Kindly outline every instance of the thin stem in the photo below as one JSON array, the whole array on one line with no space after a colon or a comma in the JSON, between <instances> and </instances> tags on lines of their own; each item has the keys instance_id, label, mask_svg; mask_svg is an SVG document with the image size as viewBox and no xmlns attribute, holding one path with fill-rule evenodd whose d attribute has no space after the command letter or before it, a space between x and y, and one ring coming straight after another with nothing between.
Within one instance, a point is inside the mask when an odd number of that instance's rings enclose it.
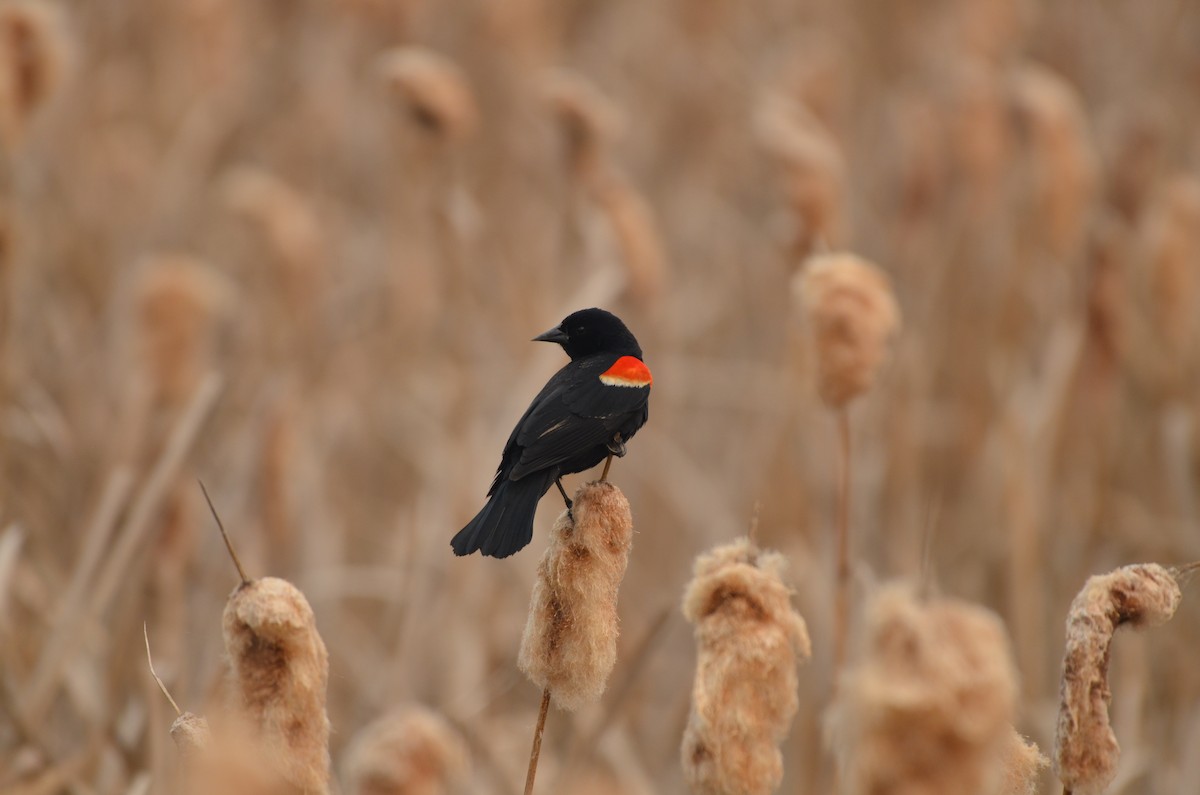
<instances>
[{"instance_id":1,"label":"thin stem","mask_svg":"<svg viewBox=\"0 0 1200 795\"><path fill-rule=\"evenodd\" d=\"M155 670L153 664L148 637L148 630L145 621L143 625L145 644L149 669L159 688L175 710L177 716L182 716L182 712L163 682Z\"/></svg>"},{"instance_id":2,"label":"thin stem","mask_svg":"<svg viewBox=\"0 0 1200 795\"><path fill-rule=\"evenodd\" d=\"M200 487L212 514L217 524L229 554L234 564L243 585L249 584L250 580L246 575L230 539L202 481L198 480Z\"/></svg>"},{"instance_id":3,"label":"thin stem","mask_svg":"<svg viewBox=\"0 0 1200 795\"><path fill-rule=\"evenodd\" d=\"M845 662L850 606L850 580L851 576L849 526L850 480L851 451L849 415L844 407L837 413L837 421L840 451L840 465L838 481L837 510L837 549L834 642L834 653L835 671L840 670Z\"/></svg>"},{"instance_id":4,"label":"thin stem","mask_svg":"<svg viewBox=\"0 0 1200 795\"><path fill-rule=\"evenodd\" d=\"M547 687L543 693L538 720L533 741L525 786L524 795L532 795L541 746L542 737L550 703L550 691Z\"/></svg>"}]
</instances>

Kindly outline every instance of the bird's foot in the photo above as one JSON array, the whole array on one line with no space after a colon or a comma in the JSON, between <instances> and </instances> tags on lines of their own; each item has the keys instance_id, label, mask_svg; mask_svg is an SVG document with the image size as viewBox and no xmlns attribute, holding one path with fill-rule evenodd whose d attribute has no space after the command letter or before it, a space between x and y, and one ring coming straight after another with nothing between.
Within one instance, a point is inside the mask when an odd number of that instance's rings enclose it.
<instances>
[{"instance_id":1,"label":"bird's foot","mask_svg":"<svg viewBox=\"0 0 1200 795\"><path fill-rule=\"evenodd\" d=\"M614 455L618 457L624 457L626 453L626 446L620 433L616 433L607 445L607 449Z\"/></svg>"},{"instance_id":2,"label":"bird's foot","mask_svg":"<svg viewBox=\"0 0 1200 795\"><path fill-rule=\"evenodd\" d=\"M573 507L573 501L568 496L559 478L555 478L555 484L558 488L563 499L567 510L568 517L573 523L574 519L572 511Z\"/></svg>"}]
</instances>

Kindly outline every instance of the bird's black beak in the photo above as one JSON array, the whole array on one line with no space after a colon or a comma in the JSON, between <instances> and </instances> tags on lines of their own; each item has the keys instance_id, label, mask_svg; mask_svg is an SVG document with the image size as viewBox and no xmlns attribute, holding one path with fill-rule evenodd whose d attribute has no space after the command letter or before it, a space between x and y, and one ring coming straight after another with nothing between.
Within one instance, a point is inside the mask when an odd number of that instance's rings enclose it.
<instances>
[{"instance_id":1,"label":"bird's black beak","mask_svg":"<svg viewBox=\"0 0 1200 795\"><path fill-rule=\"evenodd\" d=\"M560 326L551 329L533 338L533 341L538 341L555 343L560 344L567 342L569 338L566 332Z\"/></svg>"}]
</instances>

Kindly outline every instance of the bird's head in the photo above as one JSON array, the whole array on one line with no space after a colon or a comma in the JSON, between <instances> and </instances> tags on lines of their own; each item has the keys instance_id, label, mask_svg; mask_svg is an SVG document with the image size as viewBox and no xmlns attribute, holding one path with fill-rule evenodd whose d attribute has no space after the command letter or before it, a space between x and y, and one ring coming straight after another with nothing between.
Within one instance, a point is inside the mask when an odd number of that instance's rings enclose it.
<instances>
[{"instance_id":1,"label":"bird's head","mask_svg":"<svg viewBox=\"0 0 1200 795\"><path fill-rule=\"evenodd\" d=\"M569 314L559 325L535 337L533 341L553 342L561 345L573 361L593 354L608 352L642 358L642 352L637 340L621 320L611 313L597 308L589 308Z\"/></svg>"}]
</instances>

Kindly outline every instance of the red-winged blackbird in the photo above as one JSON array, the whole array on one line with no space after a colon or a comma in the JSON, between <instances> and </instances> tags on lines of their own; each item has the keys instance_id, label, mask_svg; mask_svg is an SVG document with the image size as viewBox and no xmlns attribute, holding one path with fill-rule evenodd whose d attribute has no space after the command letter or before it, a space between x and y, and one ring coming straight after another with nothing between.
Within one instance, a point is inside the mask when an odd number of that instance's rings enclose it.
<instances>
[{"instance_id":1,"label":"red-winged blackbird","mask_svg":"<svg viewBox=\"0 0 1200 795\"><path fill-rule=\"evenodd\" d=\"M558 326L533 339L560 344L571 359L547 383L518 422L506 444L486 505L451 541L455 554L460 556L478 552L503 559L529 544L538 500L556 483L569 509L571 505L559 478L593 467L610 455L624 456L626 443L646 421L652 375L641 359L643 353L636 339L620 319L605 310L593 308L572 313Z\"/></svg>"}]
</instances>

